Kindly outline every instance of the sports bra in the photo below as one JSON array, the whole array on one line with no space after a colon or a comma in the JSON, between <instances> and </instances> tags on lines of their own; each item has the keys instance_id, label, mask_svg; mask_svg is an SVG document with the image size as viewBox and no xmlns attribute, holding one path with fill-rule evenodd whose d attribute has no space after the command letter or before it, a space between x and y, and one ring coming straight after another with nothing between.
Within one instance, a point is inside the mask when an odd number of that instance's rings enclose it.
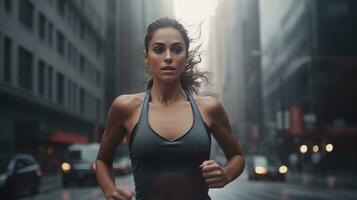
<instances>
[{"instance_id":1,"label":"sports bra","mask_svg":"<svg viewBox=\"0 0 357 200\"><path fill-rule=\"evenodd\" d=\"M203 120L199 110L192 96L189 92L185 91L187 98L191 105L193 116L193 123L191 127L185 134L174 140L169 140L159 134L150 126L148 118L149 104L151 97L151 89L146 92L138 123L134 127L129 140L129 151L131 159L136 191L136 200L209 200L208 189L199 166L203 161L208 160L210 156L211 140L211 132L209 128Z\"/></svg>"}]
</instances>

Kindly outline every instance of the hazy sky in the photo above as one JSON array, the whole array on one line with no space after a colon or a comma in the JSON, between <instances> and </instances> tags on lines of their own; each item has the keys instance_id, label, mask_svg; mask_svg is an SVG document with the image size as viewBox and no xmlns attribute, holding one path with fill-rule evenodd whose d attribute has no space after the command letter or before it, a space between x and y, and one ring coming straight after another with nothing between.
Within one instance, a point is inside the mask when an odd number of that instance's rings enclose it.
<instances>
[{"instance_id":1,"label":"hazy sky","mask_svg":"<svg viewBox=\"0 0 357 200\"><path fill-rule=\"evenodd\" d=\"M202 49L203 51L207 52L208 41L209 37L209 30L210 18L214 16L216 10L217 4L217 0L173 0L174 9L175 17L188 29L190 37L194 38L198 36L197 30L198 26L202 23L201 29L201 33ZM201 67L205 68L207 59L205 59L205 55L203 55L203 60L201 64Z\"/></svg>"}]
</instances>

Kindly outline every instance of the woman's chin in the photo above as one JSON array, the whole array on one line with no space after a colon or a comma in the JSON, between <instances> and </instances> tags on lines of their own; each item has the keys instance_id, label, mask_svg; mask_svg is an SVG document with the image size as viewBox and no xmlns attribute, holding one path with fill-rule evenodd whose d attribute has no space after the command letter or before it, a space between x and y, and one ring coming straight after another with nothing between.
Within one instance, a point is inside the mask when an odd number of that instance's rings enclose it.
<instances>
[{"instance_id":1,"label":"woman's chin","mask_svg":"<svg viewBox=\"0 0 357 200\"><path fill-rule=\"evenodd\" d=\"M167 84L172 84L178 82L179 82L179 77L171 75L169 76L168 75L160 77L159 82L161 82Z\"/></svg>"}]
</instances>

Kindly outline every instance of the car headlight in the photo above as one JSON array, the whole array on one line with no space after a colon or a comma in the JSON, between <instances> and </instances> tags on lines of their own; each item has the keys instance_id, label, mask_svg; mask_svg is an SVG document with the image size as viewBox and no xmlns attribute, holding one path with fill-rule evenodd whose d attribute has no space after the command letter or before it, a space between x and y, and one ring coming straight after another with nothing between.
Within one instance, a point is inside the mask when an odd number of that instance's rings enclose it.
<instances>
[{"instance_id":1,"label":"car headlight","mask_svg":"<svg viewBox=\"0 0 357 200\"><path fill-rule=\"evenodd\" d=\"M283 165L279 167L279 171L282 175L283 174L287 173L288 169L287 166Z\"/></svg>"},{"instance_id":2,"label":"car headlight","mask_svg":"<svg viewBox=\"0 0 357 200\"><path fill-rule=\"evenodd\" d=\"M261 167L257 166L259 167L255 167L255 173L260 174L266 174L267 173L267 169L265 167Z\"/></svg>"},{"instance_id":3,"label":"car headlight","mask_svg":"<svg viewBox=\"0 0 357 200\"><path fill-rule=\"evenodd\" d=\"M71 170L71 165L69 163L65 162L63 163L62 163L61 167L62 171L67 172L70 170Z\"/></svg>"}]
</instances>

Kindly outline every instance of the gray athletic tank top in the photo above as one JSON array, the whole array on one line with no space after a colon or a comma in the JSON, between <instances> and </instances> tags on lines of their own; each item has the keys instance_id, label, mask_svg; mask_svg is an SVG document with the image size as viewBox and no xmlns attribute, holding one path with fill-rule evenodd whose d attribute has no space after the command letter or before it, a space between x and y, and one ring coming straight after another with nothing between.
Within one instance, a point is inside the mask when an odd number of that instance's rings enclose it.
<instances>
[{"instance_id":1,"label":"gray athletic tank top","mask_svg":"<svg viewBox=\"0 0 357 200\"><path fill-rule=\"evenodd\" d=\"M189 101L193 112L193 123L191 128L183 135L175 140L171 141L161 136L153 130L148 121L148 115L149 103L151 96L151 90L148 90L145 96L139 120L133 129L129 142L129 148L136 190L136 200L209 200L208 192L208 188L202 176L201 170L199 166L202 162L209 159L210 154L211 140L210 131L208 127L204 122L197 106L191 94L186 92Z\"/></svg>"}]
</instances>

